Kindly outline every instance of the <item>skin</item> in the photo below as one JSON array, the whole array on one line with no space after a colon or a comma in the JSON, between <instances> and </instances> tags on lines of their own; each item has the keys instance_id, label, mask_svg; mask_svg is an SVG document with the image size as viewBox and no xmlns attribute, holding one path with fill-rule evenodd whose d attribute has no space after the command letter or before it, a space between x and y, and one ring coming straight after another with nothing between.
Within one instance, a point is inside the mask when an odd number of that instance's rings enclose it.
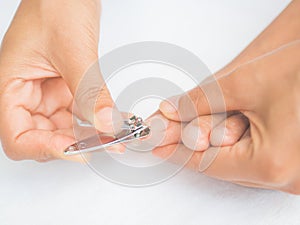
<instances>
[{"instance_id":1,"label":"skin","mask_svg":"<svg viewBox=\"0 0 300 225\"><path fill-rule=\"evenodd\" d=\"M23 0L20 5L14 18L4 38L0 51L0 107L1 111L0 126L0 136L4 150L8 157L14 160L34 159L41 162L53 159L65 159L77 161L82 161L81 156L67 157L63 156L63 150L75 141L72 128L72 116L74 96L79 96L76 100L78 110L74 112L76 116L86 119L95 124L97 129L104 132L112 132L111 121L111 115L113 104L110 94L102 81L93 86L93 92L86 92L86 87L78 89L80 81L89 70L101 79L101 73L97 63L98 55L99 27L101 4L96 0L72 1L72 5L69 0ZM90 107L87 103L92 103L95 109ZM88 108L89 112L82 110Z\"/></svg>"},{"instance_id":2,"label":"skin","mask_svg":"<svg viewBox=\"0 0 300 225\"><path fill-rule=\"evenodd\" d=\"M214 75L210 81L201 84L184 95L174 97L161 103L160 112L169 123L187 123L181 135L176 134L182 139L171 140L167 143L163 143L154 150L154 154L166 159L176 152L184 152L188 149L195 151L191 159L186 166L199 171L200 163L206 152L216 151L215 142L211 137L215 135L213 131L226 128L225 136L217 145L222 145L217 155L208 168L202 172L210 176L246 186L273 189L300 195L300 162L299 139L300 111L299 104L300 88L300 17L299 13L300 7L300 0L294 0L273 23L248 46L239 56L223 69ZM211 121L212 113L220 112L240 112L232 115L224 121L214 126L205 124L202 120ZM213 112L210 107L214 102L205 98L216 92L218 87L222 90L225 106L215 107ZM190 130L194 131L198 129L206 137L207 143L202 143L202 147L196 143L203 142L203 136L199 136L193 139L184 138L192 135ZM166 130L167 136L171 136L177 131L168 126ZM225 138L231 133L231 138Z\"/></svg>"},{"instance_id":3,"label":"skin","mask_svg":"<svg viewBox=\"0 0 300 225\"><path fill-rule=\"evenodd\" d=\"M157 145L154 154L166 158L176 150L184 151L193 149L195 153L187 166L197 170L204 153L217 146L222 146L221 150L211 166L204 171L207 175L248 186L275 189L300 194L299 175L298 127L299 123L297 103L299 94L299 44L295 43L256 60L254 59L287 43L300 39L299 0L295 0L275 21L230 64L214 75L215 81L208 84L202 84L184 95L177 98L178 106L170 105L168 100L160 104L160 111L155 115L165 124L165 136ZM72 127L72 103L75 99L77 105L76 116L86 119L95 124L97 129L104 132L113 132L111 118L113 102L108 91L103 82L93 86L93 94L85 94L87 86L79 90L80 99L76 99L79 84L83 76L90 69L101 77L99 66L96 62L98 57L100 2L95 0L69 2L65 0L44 1L40 0L23 0L11 25L3 41L0 52L0 107L1 111L0 126L0 137L6 154L13 160L32 159L39 161L47 161L53 159L65 159L81 161L78 157L64 157L62 153L64 148L74 142ZM205 95L215 91L213 84L218 84L223 91L227 114L224 121L223 110L211 111ZM190 139L191 131L199 129L194 138ZM94 109L84 103L93 102ZM289 134L289 139L282 138L282 134ZM222 133L225 126L225 137ZM220 135L225 138L220 140Z\"/></svg>"}]
</instances>

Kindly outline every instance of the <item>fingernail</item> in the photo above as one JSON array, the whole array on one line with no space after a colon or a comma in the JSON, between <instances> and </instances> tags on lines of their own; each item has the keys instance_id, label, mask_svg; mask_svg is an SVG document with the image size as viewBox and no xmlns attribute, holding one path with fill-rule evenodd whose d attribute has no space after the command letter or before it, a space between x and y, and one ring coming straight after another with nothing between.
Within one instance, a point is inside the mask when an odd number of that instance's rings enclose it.
<instances>
[{"instance_id":1,"label":"fingernail","mask_svg":"<svg viewBox=\"0 0 300 225\"><path fill-rule=\"evenodd\" d=\"M154 115L154 116L149 118L145 121L151 128L151 130L159 131L163 131L167 129L169 122L165 117L159 114L158 115Z\"/></svg>"},{"instance_id":2,"label":"fingernail","mask_svg":"<svg viewBox=\"0 0 300 225\"><path fill-rule=\"evenodd\" d=\"M118 133L122 125L122 117L120 113L116 110L110 107L105 107L96 113L95 124L96 128L102 132L109 133Z\"/></svg>"},{"instance_id":3,"label":"fingernail","mask_svg":"<svg viewBox=\"0 0 300 225\"><path fill-rule=\"evenodd\" d=\"M192 124L188 124L184 129L182 136L182 140L185 146L192 150L197 150L199 151L207 149L209 146L209 138L208 133L206 130L202 130L198 125Z\"/></svg>"},{"instance_id":4,"label":"fingernail","mask_svg":"<svg viewBox=\"0 0 300 225\"><path fill-rule=\"evenodd\" d=\"M151 131L150 136L145 139L148 144L153 147L159 146L165 138L166 134L166 131L169 125L169 121L163 116L158 114L159 115L155 115L146 120L146 123L151 127Z\"/></svg>"},{"instance_id":5,"label":"fingernail","mask_svg":"<svg viewBox=\"0 0 300 225\"><path fill-rule=\"evenodd\" d=\"M171 97L161 102L160 107L159 107L162 112L171 114L176 112L178 109L179 102L180 96L174 96L172 97Z\"/></svg>"}]
</instances>

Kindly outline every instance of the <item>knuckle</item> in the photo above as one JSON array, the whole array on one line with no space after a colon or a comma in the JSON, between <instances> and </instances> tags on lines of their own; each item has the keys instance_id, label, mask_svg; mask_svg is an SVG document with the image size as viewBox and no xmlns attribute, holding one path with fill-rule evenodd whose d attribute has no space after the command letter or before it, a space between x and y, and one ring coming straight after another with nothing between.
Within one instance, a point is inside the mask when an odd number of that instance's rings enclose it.
<instances>
[{"instance_id":1,"label":"knuckle","mask_svg":"<svg viewBox=\"0 0 300 225\"><path fill-rule=\"evenodd\" d=\"M77 101L82 104L86 104L88 102L86 101L91 101L91 100L95 102L97 99L102 88L97 86L83 86L78 89L76 93L76 101Z\"/></svg>"},{"instance_id":2,"label":"knuckle","mask_svg":"<svg viewBox=\"0 0 300 225\"><path fill-rule=\"evenodd\" d=\"M84 86L78 89L76 95L76 101L78 104L78 108L83 109L88 108L89 110L93 110L96 106L96 108L103 104L111 104L111 99L110 94L108 90L105 86L93 85L92 85L88 87Z\"/></svg>"},{"instance_id":3,"label":"knuckle","mask_svg":"<svg viewBox=\"0 0 300 225\"><path fill-rule=\"evenodd\" d=\"M99 90L98 89L98 93L95 104L96 108L97 108L102 105L107 105L107 104L111 105L112 101L110 95L110 94L107 88L103 88Z\"/></svg>"},{"instance_id":4,"label":"knuckle","mask_svg":"<svg viewBox=\"0 0 300 225\"><path fill-rule=\"evenodd\" d=\"M108 105L112 105L109 92L107 88L94 84L96 85L91 85L90 87L84 86L78 89L75 98L78 108L80 112L85 118L89 120L93 120L93 114L95 110L99 110L101 106Z\"/></svg>"}]
</instances>

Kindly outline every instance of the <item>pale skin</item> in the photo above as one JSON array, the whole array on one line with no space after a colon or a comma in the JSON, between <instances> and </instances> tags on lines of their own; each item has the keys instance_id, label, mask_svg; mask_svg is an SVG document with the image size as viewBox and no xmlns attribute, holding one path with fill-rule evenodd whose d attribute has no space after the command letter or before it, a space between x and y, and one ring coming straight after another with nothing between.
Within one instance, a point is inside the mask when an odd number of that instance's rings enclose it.
<instances>
[{"instance_id":1,"label":"pale skin","mask_svg":"<svg viewBox=\"0 0 300 225\"><path fill-rule=\"evenodd\" d=\"M300 160L299 141L300 109L299 105L300 99L300 6L300 0L295 0L284 10L280 16L231 63L226 67L214 75L215 81L205 84L201 84L184 95L175 97L161 103L160 110L169 124L166 130L166 139L154 150L154 154L163 158L167 158L177 150L184 152L187 148L195 151L191 159L186 166L198 171L200 163L205 151L209 151L216 146L222 146L216 158L204 172L209 176L246 186L273 189L300 195ZM215 127L211 128L211 110L210 105L214 102L209 102L206 97L215 91L216 84L221 88L225 103L226 112L234 111L235 113ZM223 129L225 125L226 131L223 142L214 144L214 130ZM192 132L197 130L200 135L195 139L188 139ZM180 135L180 129L176 129L181 122L188 123ZM189 113L196 109L196 115Z\"/></svg>"},{"instance_id":2,"label":"pale skin","mask_svg":"<svg viewBox=\"0 0 300 225\"><path fill-rule=\"evenodd\" d=\"M62 150L75 141L72 128L72 108L73 97L79 82L86 70L98 60L99 25L101 8L100 1L92 0L79 1L57 0L52 1L44 0L23 0L3 40L0 53L0 85L1 89L0 98L1 117L0 122L0 136L4 150L8 157L15 160L33 159L39 161L46 161L54 159L62 159L82 161L82 157L65 157ZM96 125L97 129L104 132L112 132L111 121L111 109L114 103L110 96L109 92L105 86L98 86L99 100L95 107L95 119L85 118ZM80 101L84 103L79 107L85 108L85 104L89 99L90 95L82 95ZM101 73L97 69L95 73Z\"/></svg>"},{"instance_id":3,"label":"pale skin","mask_svg":"<svg viewBox=\"0 0 300 225\"><path fill-rule=\"evenodd\" d=\"M297 150L299 133L296 128L300 125L298 101L299 89L299 44L290 45L270 55L245 65L248 61L273 50L287 43L300 39L300 0L295 0L276 20L231 63L214 75L224 94L226 109L230 115L225 121L221 118L217 127L211 127L212 115L201 85L181 97L177 108L169 107L168 101L161 103L159 115L168 123L164 139L154 151L155 155L166 158L179 146L183 149L195 150L194 155L186 166L198 170L202 155L213 146L221 146L222 148L216 159L204 173L210 176L247 186L273 189L300 194L299 159L300 151ZM87 69L98 60L99 27L101 4L97 0L74 1L70 5L68 0L59 1L23 0L2 44L0 54L0 107L1 111L0 126L0 137L6 154L13 160L33 159L39 161L46 161L54 159L66 159L81 161L80 157L64 157L63 149L74 142L74 136L72 130L72 104L78 83ZM111 121L111 109L114 104L106 87L102 85L99 89L99 97L95 109L95 121L91 121L88 114L82 116L94 123L99 131L112 132ZM225 137L221 143L211 134L225 123L227 130ZM187 95L197 110L197 116L187 113ZM195 127L202 131L197 137L190 141L189 134ZM181 135L181 122L185 122L185 127ZM282 134L290 134L289 139L282 138Z\"/></svg>"}]
</instances>

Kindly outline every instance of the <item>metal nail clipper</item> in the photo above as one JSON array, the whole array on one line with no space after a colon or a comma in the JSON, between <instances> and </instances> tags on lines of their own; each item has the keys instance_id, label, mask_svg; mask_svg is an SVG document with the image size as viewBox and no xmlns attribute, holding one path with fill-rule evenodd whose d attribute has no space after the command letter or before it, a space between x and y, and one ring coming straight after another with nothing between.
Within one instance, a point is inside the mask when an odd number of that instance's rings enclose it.
<instances>
[{"instance_id":1,"label":"metal nail clipper","mask_svg":"<svg viewBox=\"0 0 300 225\"><path fill-rule=\"evenodd\" d=\"M121 129L120 133L114 136L107 136L102 134L98 134L87 138L83 140L79 141L65 149L64 154L67 155L73 155L77 154L90 152L95 151L102 150L105 148L118 144L125 143L148 136L150 133L150 127L143 122L142 118L134 116L132 116L129 120L125 121Z\"/></svg>"}]
</instances>

